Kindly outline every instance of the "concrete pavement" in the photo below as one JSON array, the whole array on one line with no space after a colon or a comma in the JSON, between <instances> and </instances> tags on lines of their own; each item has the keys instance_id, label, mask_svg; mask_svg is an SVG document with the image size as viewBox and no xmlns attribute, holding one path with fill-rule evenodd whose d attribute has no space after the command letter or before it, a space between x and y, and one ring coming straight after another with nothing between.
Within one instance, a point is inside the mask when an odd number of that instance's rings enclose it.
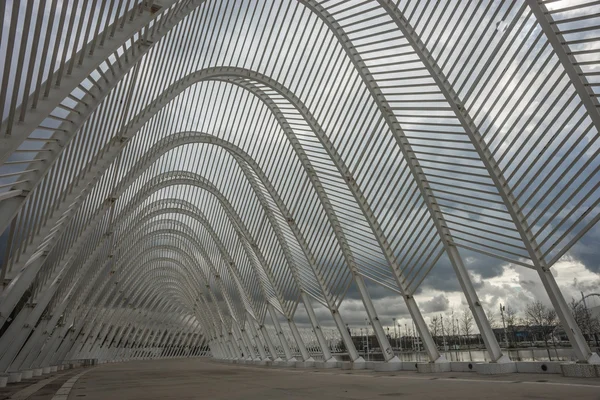
<instances>
[{"instance_id":1,"label":"concrete pavement","mask_svg":"<svg viewBox=\"0 0 600 400\"><path fill-rule=\"evenodd\" d=\"M262 399L377 399L388 398L433 399L437 398L452 399L600 399L600 379L566 378L558 375L516 374L489 377L470 373L423 374L412 372L378 373L371 371L311 370L280 369L263 367L222 364L206 359L176 359L174 360L140 361L102 365L89 371L75 383L68 399L104 400L109 399L178 399Z\"/></svg>"}]
</instances>

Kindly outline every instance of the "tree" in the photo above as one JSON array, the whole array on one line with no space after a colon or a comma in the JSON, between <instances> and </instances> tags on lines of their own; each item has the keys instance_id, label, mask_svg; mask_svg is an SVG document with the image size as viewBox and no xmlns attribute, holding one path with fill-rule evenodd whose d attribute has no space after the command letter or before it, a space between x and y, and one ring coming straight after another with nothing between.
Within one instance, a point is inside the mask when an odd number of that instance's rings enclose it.
<instances>
[{"instance_id":1,"label":"tree","mask_svg":"<svg viewBox=\"0 0 600 400\"><path fill-rule=\"evenodd\" d=\"M550 361L552 360L548 343L549 336L553 336L552 334L558 324L557 316L555 310L547 307L541 302L538 300L527 305L526 310L526 317L533 329L540 333L545 344Z\"/></svg>"},{"instance_id":2,"label":"tree","mask_svg":"<svg viewBox=\"0 0 600 400\"><path fill-rule=\"evenodd\" d=\"M470 309L466 308L462 311L459 328L465 336L467 345L468 353L469 351L470 360L472 360L472 357L470 343L470 334L473 329L473 323L474 319Z\"/></svg>"},{"instance_id":3,"label":"tree","mask_svg":"<svg viewBox=\"0 0 600 400\"><path fill-rule=\"evenodd\" d=\"M597 346L598 344L598 339L597 334L600 330L600 319L596 316L592 316L590 312L586 308L583 302L577 300L572 297L570 305L571 311L574 317L577 324L582 332L583 333L588 335L588 341L595 337L596 341Z\"/></svg>"},{"instance_id":4,"label":"tree","mask_svg":"<svg viewBox=\"0 0 600 400\"><path fill-rule=\"evenodd\" d=\"M517 324L517 314L515 310L511 307L507 305L504 310L504 314L505 322L507 329L510 344L515 345L516 340L515 333L515 327Z\"/></svg>"},{"instance_id":5,"label":"tree","mask_svg":"<svg viewBox=\"0 0 600 400\"><path fill-rule=\"evenodd\" d=\"M429 325L429 329L433 337L434 341L435 341L438 336L441 332L441 322L440 318L437 316L431 318L431 321Z\"/></svg>"},{"instance_id":6,"label":"tree","mask_svg":"<svg viewBox=\"0 0 600 400\"><path fill-rule=\"evenodd\" d=\"M488 307L485 311L485 314L488 320L490 325L493 329L501 327L498 321L496 312L492 309Z\"/></svg>"}]
</instances>

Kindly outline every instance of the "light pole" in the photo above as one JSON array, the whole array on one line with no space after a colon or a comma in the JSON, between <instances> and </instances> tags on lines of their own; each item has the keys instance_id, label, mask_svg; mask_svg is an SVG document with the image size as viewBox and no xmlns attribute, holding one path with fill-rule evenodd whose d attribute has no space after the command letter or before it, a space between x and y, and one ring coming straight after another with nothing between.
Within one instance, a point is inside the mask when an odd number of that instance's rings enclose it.
<instances>
[{"instance_id":1,"label":"light pole","mask_svg":"<svg viewBox=\"0 0 600 400\"><path fill-rule=\"evenodd\" d=\"M369 337L368 324L369 326L368 318L365 318L365 325L366 335L366 339L367 361L371 360L370 359L369 350Z\"/></svg>"},{"instance_id":2,"label":"light pole","mask_svg":"<svg viewBox=\"0 0 600 400\"><path fill-rule=\"evenodd\" d=\"M444 352L446 352L447 351L446 338L443 322L443 315L440 314L441 328L442 329L443 343Z\"/></svg>"},{"instance_id":3,"label":"light pole","mask_svg":"<svg viewBox=\"0 0 600 400\"><path fill-rule=\"evenodd\" d=\"M457 361L459 360L458 353L458 347L456 344L457 337L456 335L455 324L455 320L453 317L453 311L451 315L452 327L452 334L453 338L452 339L454 348L456 353L456 357Z\"/></svg>"},{"instance_id":4,"label":"light pole","mask_svg":"<svg viewBox=\"0 0 600 400\"><path fill-rule=\"evenodd\" d=\"M396 318L393 318L394 332L395 346L397 350L398 346L398 342L397 339L398 339L397 335Z\"/></svg>"},{"instance_id":5,"label":"light pole","mask_svg":"<svg viewBox=\"0 0 600 400\"><path fill-rule=\"evenodd\" d=\"M364 354L365 351L365 344L363 334L363 329L361 326L360 331L360 335L362 342L362 348ZM366 357L366 354L365 355Z\"/></svg>"},{"instance_id":6,"label":"light pole","mask_svg":"<svg viewBox=\"0 0 600 400\"><path fill-rule=\"evenodd\" d=\"M509 348L508 337L506 328L504 314L505 308L501 303L500 305L500 309L501 317L503 325L503 329L504 331L506 348L508 349Z\"/></svg>"},{"instance_id":7,"label":"light pole","mask_svg":"<svg viewBox=\"0 0 600 400\"><path fill-rule=\"evenodd\" d=\"M402 324L398 323L398 328L400 340L400 343L399 348L401 352L402 350L402 340L401 325Z\"/></svg>"},{"instance_id":8,"label":"light pole","mask_svg":"<svg viewBox=\"0 0 600 400\"><path fill-rule=\"evenodd\" d=\"M408 326L405 322L405 330L406 336L408 339L409 333ZM407 343L405 343L405 347L408 351L408 347L409 347Z\"/></svg>"},{"instance_id":9,"label":"light pole","mask_svg":"<svg viewBox=\"0 0 600 400\"><path fill-rule=\"evenodd\" d=\"M584 306L585 314L586 312L585 318L586 318L588 334L588 338L588 340L587 338L588 343L591 338L592 334L591 322L591 318L587 305L583 291L581 291L582 301Z\"/></svg>"},{"instance_id":10,"label":"light pole","mask_svg":"<svg viewBox=\"0 0 600 400\"><path fill-rule=\"evenodd\" d=\"M420 346L418 340L414 322L412 324L413 339L414 345L415 350L416 348L416 352L417 354L420 349ZM418 358L418 355L417 356Z\"/></svg>"}]
</instances>

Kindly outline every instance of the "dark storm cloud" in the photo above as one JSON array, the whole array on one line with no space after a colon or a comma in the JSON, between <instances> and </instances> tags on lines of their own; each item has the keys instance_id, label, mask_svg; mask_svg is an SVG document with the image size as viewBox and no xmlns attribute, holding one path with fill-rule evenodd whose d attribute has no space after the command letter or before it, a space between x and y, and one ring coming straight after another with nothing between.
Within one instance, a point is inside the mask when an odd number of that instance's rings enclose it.
<instances>
[{"instance_id":1,"label":"dark storm cloud","mask_svg":"<svg viewBox=\"0 0 600 400\"><path fill-rule=\"evenodd\" d=\"M427 313L437 312L441 312L445 311L449 309L450 303L447 297L443 294L439 294L428 301L423 302L420 304L423 311Z\"/></svg>"},{"instance_id":2,"label":"dark storm cloud","mask_svg":"<svg viewBox=\"0 0 600 400\"><path fill-rule=\"evenodd\" d=\"M600 226L596 225L572 247L569 253L573 258L580 262L589 270L595 273L600 273L600 256L598 243L600 243Z\"/></svg>"},{"instance_id":3,"label":"dark storm cloud","mask_svg":"<svg viewBox=\"0 0 600 400\"><path fill-rule=\"evenodd\" d=\"M418 292L426 288L450 292L461 291L460 286L455 274L454 269L448 257L444 254L440 259L436 265L425 279ZM503 274L506 262L477 253L471 251L459 250L465 265L469 273L481 276L482 279L489 279L499 276ZM475 280L473 282L476 290L480 290L483 286L482 282Z\"/></svg>"}]
</instances>

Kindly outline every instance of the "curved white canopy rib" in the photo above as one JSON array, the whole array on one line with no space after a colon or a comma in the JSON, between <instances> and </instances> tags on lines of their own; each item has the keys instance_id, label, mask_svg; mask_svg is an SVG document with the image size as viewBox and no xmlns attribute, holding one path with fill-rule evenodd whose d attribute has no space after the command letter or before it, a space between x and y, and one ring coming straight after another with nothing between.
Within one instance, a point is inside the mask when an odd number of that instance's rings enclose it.
<instances>
[{"instance_id":1,"label":"curved white canopy rib","mask_svg":"<svg viewBox=\"0 0 600 400\"><path fill-rule=\"evenodd\" d=\"M133 0L68 2L34 0L0 4L4 27L0 35L0 112L0 272L5 283L0 294L0 369L4 371L43 366L75 358L124 359L151 354L161 356L211 354L215 358L300 359L310 362L315 354L328 361L341 343L353 363L362 362L345 321L345 307L362 305L386 363L399 363L382 323L374 293L384 291L406 309L431 363L447 365L428 326L421 297L446 265L456 277L492 363L510 362L494 335L469 269L470 260L494 259L498 263L536 271L580 363L600 363L583 336L551 271L579 242L587 240L600 217L600 88L596 81L598 64L587 44L598 41L589 3L570 8L559 2L419 2L415 0L303 0L296 2L277 0ZM335 326L335 340L326 340L322 322ZM299 324L300 311L305 310L309 325ZM327 310L318 318L313 303Z\"/></svg>"}]
</instances>

